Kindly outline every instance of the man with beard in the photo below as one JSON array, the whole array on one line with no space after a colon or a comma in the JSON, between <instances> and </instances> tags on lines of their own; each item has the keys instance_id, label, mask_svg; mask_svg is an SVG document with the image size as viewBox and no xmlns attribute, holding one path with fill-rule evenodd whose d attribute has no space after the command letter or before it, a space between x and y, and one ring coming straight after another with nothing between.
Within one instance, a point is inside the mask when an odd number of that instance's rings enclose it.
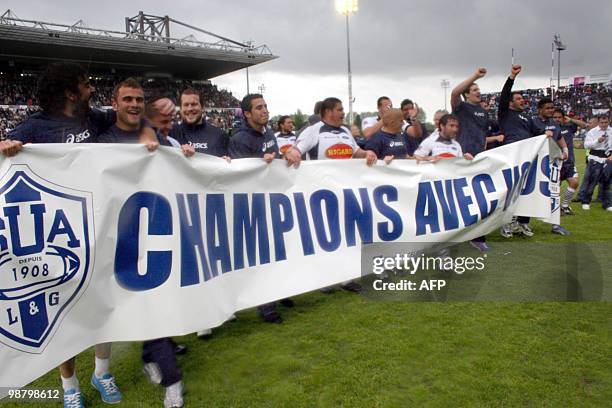
<instances>
[{"instance_id":1,"label":"man with beard","mask_svg":"<svg viewBox=\"0 0 612 408\"><path fill-rule=\"evenodd\" d=\"M284 115L280 117L278 121L278 125L279 131L275 135L281 157L285 154L285 152L291 148L295 142L296 136L294 132L293 133L294 128L293 119L289 116Z\"/></svg>"},{"instance_id":2,"label":"man with beard","mask_svg":"<svg viewBox=\"0 0 612 408\"><path fill-rule=\"evenodd\" d=\"M570 207L570 201L572 200L574 193L578 188L579 182L579 176L575 164L575 160L573 139L578 129L586 127L586 123L576 119L569 118L562 109L555 109L553 115L553 119L560 129L560 133L567 145L569 155L567 160L563 162L560 177L560 182L567 181L568 187L563 196L560 210L562 215L573 215L574 213Z\"/></svg>"},{"instance_id":3,"label":"man with beard","mask_svg":"<svg viewBox=\"0 0 612 408\"><path fill-rule=\"evenodd\" d=\"M38 97L42 112L35 114L9 134L9 139L0 142L0 153L9 156L14 155L27 143L97 143L99 135L113 125L116 119L115 111L89 110L89 99L95 89L90 85L86 71L77 64L61 62L49 65L39 79ZM114 377L109 373L110 353L110 343L95 345L95 368L90 381L100 393L104 403L119 403L123 397L116 385ZM64 405L71 407L83 407L83 401L75 369L75 359L73 358L59 365L64 393ZM151 149L157 146L155 134L149 126L134 134L134 139L146 142Z\"/></svg>"},{"instance_id":4,"label":"man with beard","mask_svg":"<svg viewBox=\"0 0 612 408\"><path fill-rule=\"evenodd\" d=\"M181 145L188 144L194 148L196 152L208 154L224 158L228 158L227 145L227 139L219 128L205 121L203 110L201 96L198 92L192 89L186 89L181 93L180 100L180 112L182 121L180 124L174 125L169 135L178 141Z\"/></svg>"},{"instance_id":5,"label":"man with beard","mask_svg":"<svg viewBox=\"0 0 612 408\"><path fill-rule=\"evenodd\" d=\"M229 144L229 154L231 159L250 158L261 158L267 163L271 163L279 154L278 144L274 135L271 130L266 127L269 119L269 113L266 102L261 94L247 94L240 103L244 116L243 124L231 138ZM283 320L276 308L276 303L272 302L258 307L260 315L265 322L281 324ZM290 299L284 299L279 302L284 306L289 307L293 307L293 301Z\"/></svg>"},{"instance_id":6,"label":"man with beard","mask_svg":"<svg viewBox=\"0 0 612 408\"><path fill-rule=\"evenodd\" d=\"M449 158L462 157L468 160L472 160L473 156L469 152L464 153L461 146L456 140L459 130L459 118L453 114L446 114L440 119L439 134L437 138L432 136L423 141L413 155L419 161L428 161L435 162L444 158Z\"/></svg>"},{"instance_id":7,"label":"man with beard","mask_svg":"<svg viewBox=\"0 0 612 408\"><path fill-rule=\"evenodd\" d=\"M544 133L549 137L553 137L553 132L537 126L532 118L524 110L528 108L521 92L512 92L512 88L515 79L522 69L521 65L513 65L509 76L505 83L500 96L498 110L498 117L500 129L504 136L504 145L527 139ZM511 223L504 225L501 230L501 235L506 238L512 237L513 233L519 233L525 236L530 237L535 235L529 226L530 217L520 216Z\"/></svg>"}]
</instances>

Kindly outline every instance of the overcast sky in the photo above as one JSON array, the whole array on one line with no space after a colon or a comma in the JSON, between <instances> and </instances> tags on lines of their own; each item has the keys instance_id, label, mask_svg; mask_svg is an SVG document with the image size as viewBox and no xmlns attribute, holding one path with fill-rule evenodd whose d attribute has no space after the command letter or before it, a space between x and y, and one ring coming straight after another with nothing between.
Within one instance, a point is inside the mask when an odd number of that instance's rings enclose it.
<instances>
[{"instance_id":1,"label":"overcast sky","mask_svg":"<svg viewBox=\"0 0 612 408\"><path fill-rule=\"evenodd\" d=\"M585 0L580 2L564 0L436 0L418 1L396 0L360 0L359 11L350 18L354 106L355 112L375 110L377 96L389 95L397 106L402 99L408 97L420 103L430 118L434 110L444 106L444 94L439 82L444 78L449 79L452 87L480 66L486 67L490 73L480 83L482 91L499 91L511 65L511 48L515 49L516 62L524 67L515 88L548 86L551 69L551 40L554 32L559 32L568 49L562 53L562 76L612 73L612 0ZM335 13L334 0L263 0L257 1L207 0L143 1L3 0L2 8L9 8L21 18L73 24L81 18L87 26L125 31L124 17L136 15L140 9L149 14L165 15L239 41L253 40L257 44L266 44L279 59L250 69L251 92L256 91L260 83L265 85L265 96L272 114L292 113L298 108L310 114L315 101L330 96L341 97L348 112L346 37L344 16ZM245 70L213 79L213 83L230 90L240 98L247 92ZM176 30L172 36L186 36L186 31ZM201 40L209 40L205 35L195 34Z\"/></svg>"}]
</instances>

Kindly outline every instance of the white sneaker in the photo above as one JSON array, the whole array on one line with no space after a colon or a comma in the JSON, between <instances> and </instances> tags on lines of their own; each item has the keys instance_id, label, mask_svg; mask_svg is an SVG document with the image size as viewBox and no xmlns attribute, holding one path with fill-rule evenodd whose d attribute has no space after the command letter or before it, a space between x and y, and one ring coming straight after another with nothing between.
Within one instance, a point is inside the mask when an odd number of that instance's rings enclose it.
<instances>
[{"instance_id":1,"label":"white sneaker","mask_svg":"<svg viewBox=\"0 0 612 408\"><path fill-rule=\"evenodd\" d=\"M157 385L161 384L162 378L162 374L158 364L153 362L144 364L143 368L143 372L147 377L152 384Z\"/></svg>"},{"instance_id":2,"label":"white sneaker","mask_svg":"<svg viewBox=\"0 0 612 408\"><path fill-rule=\"evenodd\" d=\"M198 337L207 337L212 335L212 329L203 329L205 330L201 330L196 333Z\"/></svg>"},{"instance_id":3,"label":"white sneaker","mask_svg":"<svg viewBox=\"0 0 612 408\"><path fill-rule=\"evenodd\" d=\"M585 210L590 210L590 205L588 204L582 204L582 209Z\"/></svg>"},{"instance_id":4,"label":"white sneaker","mask_svg":"<svg viewBox=\"0 0 612 408\"><path fill-rule=\"evenodd\" d=\"M532 237L534 234L532 230L529 226L528 224L522 223L517 223L517 228L513 231L519 233L527 237Z\"/></svg>"},{"instance_id":5,"label":"white sneaker","mask_svg":"<svg viewBox=\"0 0 612 408\"><path fill-rule=\"evenodd\" d=\"M606 210L610 212L612 212L612 205L610 208L609 206Z\"/></svg>"},{"instance_id":6,"label":"white sneaker","mask_svg":"<svg viewBox=\"0 0 612 408\"><path fill-rule=\"evenodd\" d=\"M184 403L183 396L183 386L182 381L180 381L167 387L166 386L166 391L164 401L164 408L179 408L183 407Z\"/></svg>"}]
</instances>

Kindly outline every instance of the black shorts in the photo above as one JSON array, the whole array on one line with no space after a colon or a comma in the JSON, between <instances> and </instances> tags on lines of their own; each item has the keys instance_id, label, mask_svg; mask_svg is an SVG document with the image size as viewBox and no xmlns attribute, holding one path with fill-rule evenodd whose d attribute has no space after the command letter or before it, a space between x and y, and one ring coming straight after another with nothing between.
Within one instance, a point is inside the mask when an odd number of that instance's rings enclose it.
<instances>
[{"instance_id":1,"label":"black shorts","mask_svg":"<svg viewBox=\"0 0 612 408\"><path fill-rule=\"evenodd\" d=\"M575 178L579 177L576 167L573 161L571 160L568 160L564 161L561 167L560 176L560 181L563 181L571 178Z\"/></svg>"}]
</instances>

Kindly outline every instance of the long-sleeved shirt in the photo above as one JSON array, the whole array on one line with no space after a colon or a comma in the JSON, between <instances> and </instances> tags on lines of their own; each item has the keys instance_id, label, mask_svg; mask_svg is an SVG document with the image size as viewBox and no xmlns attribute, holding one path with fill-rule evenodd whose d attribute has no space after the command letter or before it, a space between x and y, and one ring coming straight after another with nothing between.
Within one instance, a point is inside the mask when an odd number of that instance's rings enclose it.
<instances>
[{"instance_id":1,"label":"long-sleeved shirt","mask_svg":"<svg viewBox=\"0 0 612 408\"><path fill-rule=\"evenodd\" d=\"M194 148L196 152L208 154L220 157L228 155L227 148L228 140L219 128L203 120L202 123L191 125L184 122L180 124L174 125L170 132L170 136L177 140L181 144L188 144Z\"/></svg>"},{"instance_id":2,"label":"long-sleeved shirt","mask_svg":"<svg viewBox=\"0 0 612 408\"><path fill-rule=\"evenodd\" d=\"M509 104L511 100L511 90L515 80L508 78L502 90L500 97L498 111L498 117L501 133L505 135L504 140L504 144L508 144L529 138L540 134L535 126L531 117L526 113L510 109Z\"/></svg>"},{"instance_id":3,"label":"long-sleeved shirt","mask_svg":"<svg viewBox=\"0 0 612 408\"><path fill-rule=\"evenodd\" d=\"M590 149L588 159L600 162L605 161L605 158L610 156L612 149L612 129L609 125L606 129L602 129L598 126L590 130L585 136L584 147ZM598 141L601 136L608 136L602 142Z\"/></svg>"},{"instance_id":4,"label":"long-sleeved shirt","mask_svg":"<svg viewBox=\"0 0 612 408\"><path fill-rule=\"evenodd\" d=\"M261 133L250 126L244 121L242 127L230 138L228 150L229 154L232 159L247 158L263 158L265 154L274 153L279 154L278 146L272 130L266 129Z\"/></svg>"}]
</instances>

